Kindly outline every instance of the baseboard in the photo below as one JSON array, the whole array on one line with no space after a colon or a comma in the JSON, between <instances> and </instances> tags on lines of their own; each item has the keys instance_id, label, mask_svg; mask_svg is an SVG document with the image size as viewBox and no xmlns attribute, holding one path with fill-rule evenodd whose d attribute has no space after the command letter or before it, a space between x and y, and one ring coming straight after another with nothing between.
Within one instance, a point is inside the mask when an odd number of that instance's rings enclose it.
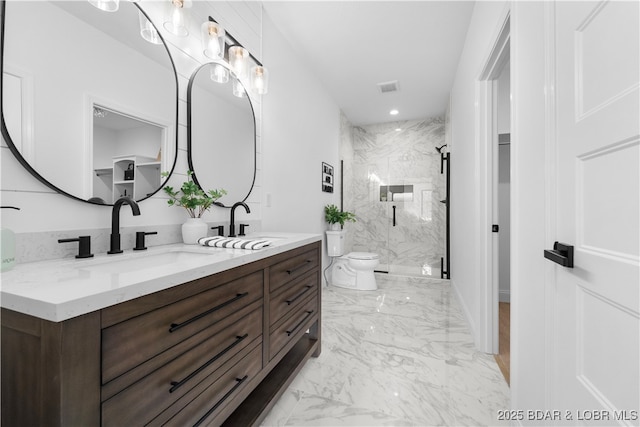
<instances>
[{"instance_id":1,"label":"baseboard","mask_svg":"<svg viewBox=\"0 0 640 427\"><path fill-rule=\"evenodd\" d=\"M468 325L476 347L478 350L482 347L479 345L480 341L479 337L477 335L477 328L468 308L463 299L456 284L455 280L451 279L450 281L456 297L462 309L463 314L466 320Z\"/></svg>"}]
</instances>

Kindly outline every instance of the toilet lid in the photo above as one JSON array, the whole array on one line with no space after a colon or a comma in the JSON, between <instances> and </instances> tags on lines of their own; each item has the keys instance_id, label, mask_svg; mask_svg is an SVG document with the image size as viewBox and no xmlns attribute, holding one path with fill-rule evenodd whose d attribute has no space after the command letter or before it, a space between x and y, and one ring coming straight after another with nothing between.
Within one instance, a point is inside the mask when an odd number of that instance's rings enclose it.
<instances>
[{"instance_id":1,"label":"toilet lid","mask_svg":"<svg viewBox=\"0 0 640 427\"><path fill-rule=\"evenodd\" d=\"M378 259L379 255L375 253L361 252L350 252L347 257L352 259L369 260Z\"/></svg>"}]
</instances>

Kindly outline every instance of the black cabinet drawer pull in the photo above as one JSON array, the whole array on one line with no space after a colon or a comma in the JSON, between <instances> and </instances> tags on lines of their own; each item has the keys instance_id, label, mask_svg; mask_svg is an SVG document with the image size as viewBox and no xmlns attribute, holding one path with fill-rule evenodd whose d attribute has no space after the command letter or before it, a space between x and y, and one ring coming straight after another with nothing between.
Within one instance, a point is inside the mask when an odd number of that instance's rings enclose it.
<instances>
[{"instance_id":1,"label":"black cabinet drawer pull","mask_svg":"<svg viewBox=\"0 0 640 427\"><path fill-rule=\"evenodd\" d=\"M308 259L301 264L291 269L287 270L286 270L289 275L307 266L307 264L312 262L312 260Z\"/></svg>"},{"instance_id":2,"label":"black cabinet drawer pull","mask_svg":"<svg viewBox=\"0 0 640 427\"><path fill-rule=\"evenodd\" d=\"M225 354L226 353L241 342L249 336L246 333L242 336L236 336L236 340L216 355L210 359L183 379L179 381L172 381L171 384L172 386L169 391L171 393L179 388L203 370Z\"/></svg>"},{"instance_id":3,"label":"black cabinet drawer pull","mask_svg":"<svg viewBox=\"0 0 640 427\"><path fill-rule=\"evenodd\" d=\"M178 324L176 323L171 323L169 331L170 333L175 331L183 327L204 317L222 308L246 296L250 293L246 292L239 295L238 293L235 297L204 312L197 315L190 319Z\"/></svg>"},{"instance_id":4,"label":"black cabinet drawer pull","mask_svg":"<svg viewBox=\"0 0 640 427\"><path fill-rule=\"evenodd\" d=\"M236 383L224 396L195 423L193 427L196 427L200 425L231 395L235 392L235 390L249 377L246 375L242 378L235 378Z\"/></svg>"},{"instance_id":5,"label":"black cabinet drawer pull","mask_svg":"<svg viewBox=\"0 0 640 427\"><path fill-rule=\"evenodd\" d=\"M299 327L303 325L308 318L312 315L314 311L312 310L308 311L306 311L306 315L295 327L290 330L286 330L287 336L291 336Z\"/></svg>"},{"instance_id":6,"label":"black cabinet drawer pull","mask_svg":"<svg viewBox=\"0 0 640 427\"><path fill-rule=\"evenodd\" d=\"M291 298L285 301L289 305L301 297L309 290L314 286L310 285L306 285L304 290L292 298Z\"/></svg>"}]
</instances>

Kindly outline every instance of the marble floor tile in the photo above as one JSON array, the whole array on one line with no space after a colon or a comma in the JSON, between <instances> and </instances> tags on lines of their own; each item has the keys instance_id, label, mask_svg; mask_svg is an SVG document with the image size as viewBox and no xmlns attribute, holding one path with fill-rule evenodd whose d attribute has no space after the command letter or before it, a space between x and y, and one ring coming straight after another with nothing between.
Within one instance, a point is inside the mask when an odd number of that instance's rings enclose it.
<instances>
[{"instance_id":1,"label":"marble floor tile","mask_svg":"<svg viewBox=\"0 0 640 427\"><path fill-rule=\"evenodd\" d=\"M509 389L492 356L476 351L463 314L448 281L432 279L376 274L379 289L375 291L358 291L333 287L323 288L323 346L321 356L308 361L263 422L262 426L394 426L501 425L496 418L497 411L510 407Z\"/></svg>"}]
</instances>

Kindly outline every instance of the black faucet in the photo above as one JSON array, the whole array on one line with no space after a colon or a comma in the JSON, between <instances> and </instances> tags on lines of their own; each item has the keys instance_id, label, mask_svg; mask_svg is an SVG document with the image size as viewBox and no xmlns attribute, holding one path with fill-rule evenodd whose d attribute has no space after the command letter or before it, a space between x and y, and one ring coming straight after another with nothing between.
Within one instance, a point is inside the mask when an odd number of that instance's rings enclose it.
<instances>
[{"instance_id":1,"label":"black faucet","mask_svg":"<svg viewBox=\"0 0 640 427\"><path fill-rule=\"evenodd\" d=\"M240 206L243 206L246 211L246 213L250 213L250 210L248 206L243 202L238 202L233 205L231 209L230 224L230 228L229 237L236 237L235 230L235 209Z\"/></svg>"},{"instance_id":2,"label":"black faucet","mask_svg":"<svg viewBox=\"0 0 640 427\"><path fill-rule=\"evenodd\" d=\"M119 215L120 209L123 204L128 204L131 208L134 216L140 215L140 210L138 205L132 198L125 196L126 197L121 197L114 203L112 211L112 229L110 239L110 250L106 253L111 254L123 253L120 247Z\"/></svg>"}]
</instances>

